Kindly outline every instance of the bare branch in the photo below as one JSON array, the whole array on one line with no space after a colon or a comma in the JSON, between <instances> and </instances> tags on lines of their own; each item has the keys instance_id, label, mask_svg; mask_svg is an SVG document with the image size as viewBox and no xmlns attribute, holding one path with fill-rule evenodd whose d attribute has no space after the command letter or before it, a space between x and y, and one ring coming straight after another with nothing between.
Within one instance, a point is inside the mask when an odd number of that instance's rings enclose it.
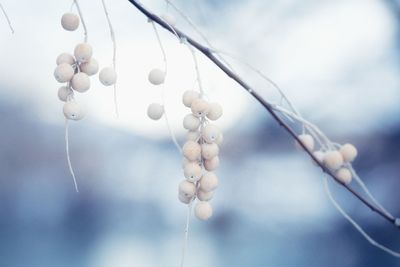
<instances>
[{"instance_id":1,"label":"bare branch","mask_svg":"<svg viewBox=\"0 0 400 267\"><path fill-rule=\"evenodd\" d=\"M185 40L203 54L224 72L225 74L236 82L260 103L272 117L293 139L297 141L304 150L321 169L325 173L332 177L336 182L345 188L365 205L389 222L397 227L400 227L400 219L396 218L390 214L387 213L382 210L348 185L341 181L339 179L332 171L321 163L299 138L295 131L282 119L276 111L274 105L270 103L253 90L247 82L235 73L213 53L213 50L208 47L204 46L180 30L167 24L158 16L148 10L136 0L128 0L132 4L149 19L155 22L168 31L178 36L180 39Z\"/></svg>"}]
</instances>

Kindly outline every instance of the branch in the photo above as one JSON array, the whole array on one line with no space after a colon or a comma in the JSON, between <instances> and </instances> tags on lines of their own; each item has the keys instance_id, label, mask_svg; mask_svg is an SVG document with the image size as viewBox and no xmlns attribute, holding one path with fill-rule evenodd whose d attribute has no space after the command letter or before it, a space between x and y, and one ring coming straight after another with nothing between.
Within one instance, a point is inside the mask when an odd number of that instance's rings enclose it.
<instances>
[{"instance_id":1,"label":"branch","mask_svg":"<svg viewBox=\"0 0 400 267\"><path fill-rule=\"evenodd\" d=\"M294 139L295 139L304 150L321 169L324 172L330 176L339 184L345 188L365 205L389 222L397 227L400 227L400 219L396 218L391 215L384 212L348 185L340 181L333 172L321 163L299 138L294 130L282 119L279 116L275 111L273 105L263 98L256 92L239 76L232 71L228 66L215 56L211 49L201 44L183 32L174 27L171 26L166 23L158 16L149 11L136 0L127 0L133 5L150 20L155 22L166 30L179 37L180 39L185 40L191 45L203 54L224 72L229 77L237 83L259 102L279 125Z\"/></svg>"}]
</instances>

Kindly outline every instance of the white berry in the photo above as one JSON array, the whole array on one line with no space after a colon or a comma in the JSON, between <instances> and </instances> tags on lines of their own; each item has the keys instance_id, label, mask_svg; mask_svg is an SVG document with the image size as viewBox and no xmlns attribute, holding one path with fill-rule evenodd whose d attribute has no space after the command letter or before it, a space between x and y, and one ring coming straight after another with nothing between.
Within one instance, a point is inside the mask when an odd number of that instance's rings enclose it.
<instances>
[{"instance_id":1,"label":"white berry","mask_svg":"<svg viewBox=\"0 0 400 267\"><path fill-rule=\"evenodd\" d=\"M65 117L70 120L75 120L75 121L83 119L84 115L85 115L83 110L81 107L77 102L73 101L69 101L64 104L63 111Z\"/></svg>"},{"instance_id":2,"label":"white berry","mask_svg":"<svg viewBox=\"0 0 400 267\"><path fill-rule=\"evenodd\" d=\"M59 65L63 63L65 63L71 65L75 64L75 59L71 54L67 53L63 53L59 55L56 60L56 64Z\"/></svg>"},{"instance_id":3,"label":"white berry","mask_svg":"<svg viewBox=\"0 0 400 267\"><path fill-rule=\"evenodd\" d=\"M62 26L65 30L70 31L74 31L79 27L80 21L79 16L73 13L66 13L62 16L61 23Z\"/></svg>"},{"instance_id":4,"label":"white berry","mask_svg":"<svg viewBox=\"0 0 400 267\"><path fill-rule=\"evenodd\" d=\"M207 192L200 190L198 190L197 194L197 198L201 201L208 201L212 199L214 194L213 192Z\"/></svg>"},{"instance_id":5,"label":"white berry","mask_svg":"<svg viewBox=\"0 0 400 267\"><path fill-rule=\"evenodd\" d=\"M91 59L93 51L91 45L90 45L86 43L81 43L76 46L74 50L74 55L77 61L81 63L87 62Z\"/></svg>"},{"instance_id":6,"label":"white berry","mask_svg":"<svg viewBox=\"0 0 400 267\"><path fill-rule=\"evenodd\" d=\"M83 93L89 90L91 84L89 76L85 73L81 72L74 75L71 82L71 87L76 91Z\"/></svg>"},{"instance_id":7,"label":"white berry","mask_svg":"<svg viewBox=\"0 0 400 267\"><path fill-rule=\"evenodd\" d=\"M352 175L351 171L347 168L340 168L336 173L336 177L342 182L346 184L349 184L352 180Z\"/></svg>"},{"instance_id":8,"label":"white berry","mask_svg":"<svg viewBox=\"0 0 400 267\"><path fill-rule=\"evenodd\" d=\"M309 151L313 151L314 149L315 144L314 139L311 135L307 134L302 134L298 136L299 139L305 146ZM304 148L296 141L296 147L301 150Z\"/></svg>"},{"instance_id":9,"label":"white berry","mask_svg":"<svg viewBox=\"0 0 400 267\"><path fill-rule=\"evenodd\" d=\"M351 162L357 157L358 153L358 152L355 146L351 144L345 144L340 148L340 152L342 155L345 162Z\"/></svg>"},{"instance_id":10,"label":"white berry","mask_svg":"<svg viewBox=\"0 0 400 267\"><path fill-rule=\"evenodd\" d=\"M160 16L167 24L173 27L175 27L176 23L177 22L175 17L171 14L169 13L165 13Z\"/></svg>"},{"instance_id":11,"label":"white berry","mask_svg":"<svg viewBox=\"0 0 400 267\"><path fill-rule=\"evenodd\" d=\"M68 100L69 96L73 94L72 90L68 87L67 86L63 86L58 89L58 96L59 100L64 101L62 102L66 102Z\"/></svg>"},{"instance_id":12,"label":"white berry","mask_svg":"<svg viewBox=\"0 0 400 267\"><path fill-rule=\"evenodd\" d=\"M202 169L197 162L188 162L184 167L184 175L187 180L191 182L196 182L201 179L202 173Z\"/></svg>"},{"instance_id":13,"label":"white berry","mask_svg":"<svg viewBox=\"0 0 400 267\"><path fill-rule=\"evenodd\" d=\"M210 206L209 202L203 201L201 201L196 204L194 211L196 217L201 220L206 220L210 218L212 216L213 212L211 205Z\"/></svg>"},{"instance_id":14,"label":"white berry","mask_svg":"<svg viewBox=\"0 0 400 267\"><path fill-rule=\"evenodd\" d=\"M182 102L186 107L191 108L191 106L194 100L199 98L200 96L200 94L196 91L192 90L188 90L186 91L185 91L182 97Z\"/></svg>"},{"instance_id":15,"label":"white berry","mask_svg":"<svg viewBox=\"0 0 400 267\"><path fill-rule=\"evenodd\" d=\"M102 84L106 86L110 86L115 84L117 80L117 75L115 71L112 67L106 67L101 70L99 74L99 79Z\"/></svg>"},{"instance_id":16,"label":"white berry","mask_svg":"<svg viewBox=\"0 0 400 267\"><path fill-rule=\"evenodd\" d=\"M210 124L209 124L203 128L202 133L202 138L208 143L212 143L216 141L220 136L221 133L218 127L214 125Z\"/></svg>"},{"instance_id":17,"label":"white berry","mask_svg":"<svg viewBox=\"0 0 400 267\"><path fill-rule=\"evenodd\" d=\"M334 150L336 151L329 151L325 153L324 159L324 163L329 169L336 170L342 166L343 164L344 163L342 154L338 151Z\"/></svg>"},{"instance_id":18,"label":"white berry","mask_svg":"<svg viewBox=\"0 0 400 267\"><path fill-rule=\"evenodd\" d=\"M212 172L208 172L204 174L200 181L200 189L207 192L214 191L218 186L218 177Z\"/></svg>"},{"instance_id":19,"label":"white berry","mask_svg":"<svg viewBox=\"0 0 400 267\"><path fill-rule=\"evenodd\" d=\"M155 103L153 103L148 106L147 113L148 117L153 120L158 120L163 116L164 112L164 108L161 104Z\"/></svg>"},{"instance_id":20,"label":"white berry","mask_svg":"<svg viewBox=\"0 0 400 267\"><path fill-rule=\"evenodd\" d=\"M93 58L92 57L89 61L81 64L80 67L81 72L83 72L90 76L97 74L97 73L99 69L99 65L97 60Z\"/></svg>"},{"instance_id":21,"label":"white berry","mask_svg":"<svg viewBox=\"0 0 400 267\"><path fill-rule=\"evenodd\" d=\"M203 117L207 115L209 111L209 104L208 102L204 100L199 98L192 101L191 108L193 114L197 117Z\"/></svg>"},{"instance_id":22,"label":"white berry","mask_svg":"<svg viewBox=\"0 0 400 267\"><path fill-rule=\"evenodd\" d=\"M55 70L54 72L54 76L57 81L61 83L69 82L72 78L74 74L74 70L71 65L65 63L61 63L63 64L58 65Z\"/></svg>"},{"instance_id":23,"label":"white berry","mask_svg":"<svg viewBox=\"0 0 400 267\"><path fill-rule=\"evenodd\" d=\"M213 171L217 169L219 167L220 161L218 156L217 156L213 158L208 160L204 160L204 168L208 171Z\"/></svg>"},{"instance_id":24,"label":"white berry","mask_svg":"<svg viewBox=\"0 0 400 267\"><path fill-rule=\"evenodd\" d=\"M189 198L193 197L196 193L196 187L193 183L186 181L188 180L183 180L179 185L179 193Z\"/></svg>"},{"instance_id":25,"label":"white berry","mask_svg":"<svg viewBox=\"0 0 400 267\"><path fill-rule=\"evenodd\" d=\"M209 111L207 115L207 118L214 121L219 119L223 114L223 109L221 105L217 103L210 103L209 106Z\"/></svg>"},{"instance_id":26,"label":"white berry","mask_svg":"<svg viewBox=\"0 0 400 267\"><path fill-rule=\"evenodd\" d=\"M182 149L182 152L185 157L191 161L195 161L200 158L201 152L201 147L197 142L193 141L187 141L184 145Z\"/></svg>"},{"instance_id":27,"label":"white berry","mask_svg":"<svg viewBox=\"0 0 400 267\"><path fill-rule=\"evenodd\" d=\"M197 141L198 141L200 137L200 133L197 131L188 131L186 135L186 140Z\"/></svg>"},{"instance_id":28,"label":"white berry","mask_svg":"<svg viewBox=\"0 0 400 267\"><path fill-rule=\"evenodd\" d=\"M189 114L185 116L183 120L183 127L188 130L191 131L196 131L199 127L201 123L199 119L200 118L198 118L192 114Z\"/></svg>"},{"instance_id":29,"label":"white berry","mask_svg":"<svg viewBox=\"0 0 400 267\"><path fill-rule=\"evenodd\" d=\"M165 72L159 69L155 69L151 70L148 76L148 81L154 85L159 85L163 83L164 83L165 79Z\"/></svg>"},{"instance_id":30,"label":"white berry","mask_svg":"<svg viewBox=\"0 0 400 267\"><path fill-rule=\"evenodd\" d=\"M201 153L203 158L207 160L209 160L215 157L219 154L219 148L217 144L213 143L210 144L206 143L201 145Z\"/></svg>"}]
</instances>

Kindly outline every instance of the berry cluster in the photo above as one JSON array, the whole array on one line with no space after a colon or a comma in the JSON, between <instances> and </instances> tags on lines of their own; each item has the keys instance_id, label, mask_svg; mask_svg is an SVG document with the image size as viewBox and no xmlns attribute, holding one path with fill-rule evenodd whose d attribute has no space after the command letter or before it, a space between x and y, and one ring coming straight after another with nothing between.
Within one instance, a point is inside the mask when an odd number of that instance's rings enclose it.
<instances>
[{"instance_id":1,"label":"berry cluster","mask_svg":"<svg viewBox=\"0 0 400 267\"><path fill-rule=\"evenodd\" d=\"M357 156L358 152L354 145L350 144L345 144L336 149L323 149L312 152L317 160L329 169L334 172L335 175L342 183L347 184L351 183L353 176L349 165ZM299 139L305 146L309 151L313 151L315 147L314 139L311 135L307 134L302 134L298 136ZM295 144L300 147L299 143Z\"/></svg>"},{"instance_id":2,"label":"berry cluster","mask_svg":"<svg viewBox=\"0 0 400 267\"><path fill-rule=\"evenodd\" d=\"M179 184L179 199L182 203L189 204L197 198L199 201L195 206L195 214L198 219L206 220L212 216L212 208L209 202L213 196L213 191L218 187L218 178L214 172L219 166L219 146L223 140L222 135L218 127L208 121L214 121L218 119L222 116L223 112L221 105L217 103L210 103L203 99L200 93L190 90L183 93L183 104L187 107L191 109L191 113L185 116L183 122L183 126L188 132L186 138L187 140L182 149L183 157L184 155L183 165L184 175L186 179Z\"/></svg>"},{"instance_id":3,"label":"berry cluster","mask_svg":"<svg viewBox=\"0 0 400 267\"><path fill-rule=\"evenodd\" d=\"M96 59L92 57L93 51L92 46L86 42L76 45L73 55L68 53L63 53L58 56L56 62L57 66L54 72L55 79L60 83L68 83L58 89L58 96L61 101L65 102L63 109L64 116L69 120L80 120L85 116L83 109L74 99L74 92L84 93L90 89L91 83L89 76L92 76L98 73L99 69L99 65ZM62 16L61 23L63 28L68 31L74 31L79 27L80 21L79 16L73 13L66 13ZM113 68L108 67L101 70L99 77L100 80L103 85L108 86L115 84L117 76Z\"/></svg>"}]
</instances>

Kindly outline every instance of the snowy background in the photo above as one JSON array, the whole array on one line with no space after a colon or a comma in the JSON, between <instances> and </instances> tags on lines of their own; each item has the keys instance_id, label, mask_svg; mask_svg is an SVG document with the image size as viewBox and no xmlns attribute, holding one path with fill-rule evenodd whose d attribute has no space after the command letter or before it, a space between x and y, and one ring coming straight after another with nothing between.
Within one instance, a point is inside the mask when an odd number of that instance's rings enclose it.
<instances>
[{"instance_id":1,"label":"snowy background","mask_svg":"<svg viewBox=\"0 0 400 267\"><path fill-rule=\"evenodd\" d=\"M184 132L180 123L187 111L180 102L182 91L194 88L195 73L189 50L168 33L160 31L168 55L169 75L162 90L147 83L147 72L155 67L162 67L162 57L151 26L144 17L126 0L107 1L118 40L118 58L120 118L115 117L111 89L103 87L94 77L90 92L77 96L88 112L85 120L70 125L71 156L81 190L80 194L75 193L66 162L64 142L64 120L56 93L59 86L53 77L56 56L62 52L72 52L75 45L83 40L83 31L65 32L60 25L60 16L70 9L71 1L29 0L1 0L14 24L16 33L11 35L4 19L0 15L0 160L0 266L13 267L134 267L179 266L186 207L177 201L177 185L182 178L181 157L170 141L164 121L153 122L146 117L147 104L160 100L161 90L166 91L166 107L173 127L182 143ZM217 48L239 56L265 72L282 87L305 117L318 125L334 140L354 143L360 150L355 166L373 192L394 215L399 215L400 128L399 124L400 74L400 4L393 0L352 0L348 1L282 0L221 1L175 0L176 4L195 22ZM220 185L213 200L214 216L209 222L192 221L186 266L240 267L283 266L400 266L400 261L372 247L333 208L323 191L322 174L304 154L295 150L291 139L250 96L202 57L200 68L208 97L224 105L225 113L219 124L223 128L225 139L221 154ZM371 212L341 188L333 186L336 195L347 210L379 241L400 250L400 232ZM94 55L103 67L111 64L112 48L107 25L100 1L80 0L89 31L89 42L94 46ZM272 102L278 99L271 87L239 64L234 64L239 72L261 93ZM166 13L166 4L161 0L142 1L157 14ZM183 20L178 18L178 27L198 37Z\"/></svg>"}]
</instances>

